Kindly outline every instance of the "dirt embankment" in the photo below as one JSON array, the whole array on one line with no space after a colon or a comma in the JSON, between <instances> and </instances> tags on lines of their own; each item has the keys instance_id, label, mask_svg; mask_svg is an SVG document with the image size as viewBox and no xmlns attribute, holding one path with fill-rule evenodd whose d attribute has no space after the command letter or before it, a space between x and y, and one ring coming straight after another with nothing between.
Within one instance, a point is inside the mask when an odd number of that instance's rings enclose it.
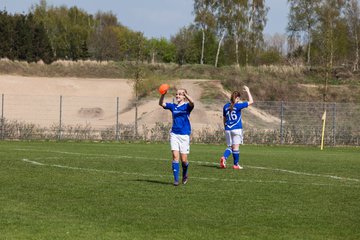
<instances>
[{"instance_id":1,"label":"dirt embankment","mask_svg":"<svg viewBox=\"0 0 360 240\"><path fill-rule=\"evenodd\" d=\"M125 124L135 123L135 108L131 102L133 98L132 81L124 79L53 78L0 75L0 94L4 94L3 112L6 119L30 122L41 125L48 126L58 122L61 114L62 124L90 124L95 128L104 128L115 125L116 121ZM184 79L176 82L174 87L185 88L195 101L195 108L191 115L191 121L194 129L211 128L217 128L222 126L222 107L225 101L215 101L210 104L204 104L200 100L203 89L200 83L209 82L223 94L229 96L229 92L225 91L219 81L209 80L196 80ZM162 109L158 104L158 99L148 99L140 104L137 109L138 125L151 127L157 122L171 122L171 113ZM263 122L265 126L277 125L280 120L254 107L250 107L244 114L244 122L251 118L250 125L254 120ZM172 102L174 96L166 95L165 101Z\"/></svg>"}]
</instances>

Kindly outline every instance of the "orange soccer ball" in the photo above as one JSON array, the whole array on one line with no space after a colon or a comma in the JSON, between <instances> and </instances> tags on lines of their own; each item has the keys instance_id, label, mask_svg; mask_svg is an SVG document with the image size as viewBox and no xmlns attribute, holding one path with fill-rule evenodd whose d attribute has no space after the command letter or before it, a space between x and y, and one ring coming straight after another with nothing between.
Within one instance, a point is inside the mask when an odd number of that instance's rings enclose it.
<instances>
[{"instance_id":1,"label":"orange soccer ball","mask_svg":"<svg viewBox=\"0 0 360 240\"><path fill-rule=\"evenodd\" d=\"M170 87L168 84L161 84L159 88L159 93L163 95L163 94L167 93L167 92Z\"/></svg>"}]
</instances>

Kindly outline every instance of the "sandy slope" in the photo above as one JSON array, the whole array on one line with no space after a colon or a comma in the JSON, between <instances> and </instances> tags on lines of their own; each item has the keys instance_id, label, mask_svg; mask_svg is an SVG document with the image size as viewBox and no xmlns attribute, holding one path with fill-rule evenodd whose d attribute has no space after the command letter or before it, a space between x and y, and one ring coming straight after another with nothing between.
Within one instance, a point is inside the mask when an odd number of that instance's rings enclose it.
<instances>
[{"instance_id":1,"label":"sandy slope","mask_svg":"<svg viewBox=\"0 0 360 240\"><path fill-rule=\"evenodd\" d=\"M202 89L197 83L203 80L193 80L185 79L180 81L177 85L172 87L181 88L185 88L194 100L195 102L195 108L191 114L191 121L193 128L198 129L205 127L209 127L214 128L221 124L222 120L220 111L214 111L206 110L206 108L199 100L201 96ZM153 99L141 104L138 108L139 125L153 126L157 122L167 122L171 123L172 120L170 111L165 110L158 105L158 99ZM120 115L124 122L130 123L134 121L135 117L134 109L132 109L126 112L125 112ZM165 102L172 102L174 96L166 95Z\"/></svg>"},{"instance_id":2,"label":"sandy slope","mask_svg":"<svg viewBox=\"0 0 360 240\"><path fill-rule=\"evenodd\" d=\"M133 123L135 119L135 112L134 108L129 108L130 102L133 97L132 86L132 82L126 79L92 79L70 78L49 78L31 77L0 75L0 94L4 94L4 117L8 119L30 122L46 126L59 122L60 108L60 96L62 96L62 102L61 111L63 124L84 124L89 123L95 127L107 127L116 123L117 102L115 98L119 97L119 122L125 124ZM210 112L205 111L204 107L199 101L201 93L201 88L196 84L197 80L180 81L177 87L186 87L196 103L196 108L190 117L194 127L202 127L208 125L212 125L221 123L220 113ZM141 104L138 108L138 112L139 126L146 125L150 127L157 122L171 122L171 113L162 109L158 104L158 99L153 99ZM173 96L166 95L165 101L171 102Z\"/></svg>"},{"instance_id":3,"label":"sandy slope","mask_svg":"<svg viewBox=\"0 0 360 240\"><path fill-rule=\"evenodd\" d=\"M132 81L125 79L93 79L71 78L46 78L0 75L0 94L4 94L4 106L3 110L5 119L29 122L38 124L42 126L49 126L60 123L60 108L62 125L90 124L95 128L107 128L115 125L117 120L117 107L119 112L118 121L123 124L132 124L135 120L135 109L130 107L133 98ZM210 105L205 105L199 101L201 95L202 89L199 83L209 80L193 80L185 79L178 81L175 87L180 88L186 88L195 101L195 108L191 115L191 121L194 129L211 128L217 128L222 126L222 106L225 102L215 102ZM157 122L171 122L171 113L161 108L158 104L158 99L152 99L142 103L138 107L138 126L145 126L151 127ZM248 116L258 118L270 123L277 123L279 120L251 106ZM211 81L212 85L217 88L226 95L230 94L224 90L219 81ZM173 96L167 95L165 101L172 102ZM60 106L60 96L62 96L61 109ZM247 121L246 113L243 121ZM119 98L119 105L117 105L117 98Z\"/></svg>"}]
</instances>

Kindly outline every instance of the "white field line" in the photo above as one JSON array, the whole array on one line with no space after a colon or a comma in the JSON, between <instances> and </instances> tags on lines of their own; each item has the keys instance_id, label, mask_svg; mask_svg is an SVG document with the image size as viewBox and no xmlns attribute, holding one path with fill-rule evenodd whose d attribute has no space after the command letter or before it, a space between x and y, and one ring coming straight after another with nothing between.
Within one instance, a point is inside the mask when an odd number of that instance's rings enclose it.
<instances>
[{"instance_id":1,"label":"white field line","mask_svg":"<svg viewBox=\"0 0 360 240\"><path fill-rule=\"evenodd\" d=\"M319 177L332 178L330 179L344 180L358 182L360 182L360 180L359 179L342 177L330 175L319 174L315 174L303 172L299 172L295 171L282 169L272 168L261 167L251 166L246 166L249 168L265 170L269 170L282 172L299 175L310 176Z\"/></svg>"},{"instance_id":2,"label":"white field line","mask_svg":"<svg viewBox=\"0 0 360 240\"><path fill-rule=\"evenodd\" d=\"M299 172L290 170L274 168L262 167L248 165L244 165L244 167L249 168L264 170L274 171L281 172L298 175L317 177L327 178L346 181L360 182L360 179L351 178L335 176L334 175L318 174L309 173L303 172ZM152 158L135 156L119 155L97 154L92 154L80 153L72 152L56 151L28 149L16 149L14 150L21 151L36 151L40 152L57 153L62 154L77 155L88 156L107 157L116 158L143 159L150 160L169 161L169 159L157 158ZM219 164L217 163L212 162L196 161L190 161L190 163L192 163L200 165L207 165L216 166Z\"/></svg>"},{"instance_id":3,"label":"white field line","mask_svg":"<svg viewBox=\"0 0 360 240\"><path fill-rule=\"evenodd\" d=\"M90 171L94 172L107 173L112 173L129 175L133 175L151 177L165 177L165 175L151 175L138 173L134 173L122 172L110 170L101 170L97 169L87 168L74 167L56 164L46 164L34 161L27 159L22 159L22 161L32 164L40 166L44 166L60 168L68 169L73 170Z\"/></svg>"},{"instance_id":4,"label":"white field line","mask_svg":"<svg viewBox=\"0 0 360 240\"><path fill-rule=\"evenodd\" d=\"M84 171L86 171L104 173L110 173L115 174L128 175L146 177L168 178L172 178L172 175L163 175L157 174L159 175L151 174L145 174L134 172L125 172L109 170L102 170L90 168L86 168L74 167L56 164L46 164L34 161L27 159L22 159L22 161L28 163L39 166L43 166L59 168L66 169ZM263 183L263 184L267 183L288 184L299 185L303 185L326 186L335 186L352 187L356 187L358 186L346 185L323 184L319 183L294 183L286 181L272 180L274 181L255 180L235 179L217 178L213 178L199 177L191 176L191 179L195 179L207 181L213 181L232 182L237 183L241 182L254 183Z\"/></svg>"}]
</instances>

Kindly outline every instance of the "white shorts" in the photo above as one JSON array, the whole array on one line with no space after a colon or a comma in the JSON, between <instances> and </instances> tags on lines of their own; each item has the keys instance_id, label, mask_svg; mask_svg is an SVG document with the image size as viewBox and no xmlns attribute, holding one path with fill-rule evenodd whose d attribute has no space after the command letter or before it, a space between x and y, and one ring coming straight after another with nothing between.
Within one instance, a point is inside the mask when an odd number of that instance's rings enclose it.
<instances>
[{"instance_id":1,"label":"white shorts","mask_svg":"<svg viewBox=\"0 0 360 240\"><path fill-rule=\"evenodd\" d=\"M243 129L237 129L233 130L225 130L225 134L227 146L231 147L234 144L243 144Z\"/></svg>"},{"instance_id":2,"label":"white shorts","mask_svg":"<svg viewBox=\"0 0 360 240\"><path fill-rule=\"evenodd\" d=\"M171 133L170 134L170 140L171 150L174 151L178 151L181 153L185 154L189 154L190 150L190 136L188 135L182 135Z\"/></svg>"}]
</instances>

